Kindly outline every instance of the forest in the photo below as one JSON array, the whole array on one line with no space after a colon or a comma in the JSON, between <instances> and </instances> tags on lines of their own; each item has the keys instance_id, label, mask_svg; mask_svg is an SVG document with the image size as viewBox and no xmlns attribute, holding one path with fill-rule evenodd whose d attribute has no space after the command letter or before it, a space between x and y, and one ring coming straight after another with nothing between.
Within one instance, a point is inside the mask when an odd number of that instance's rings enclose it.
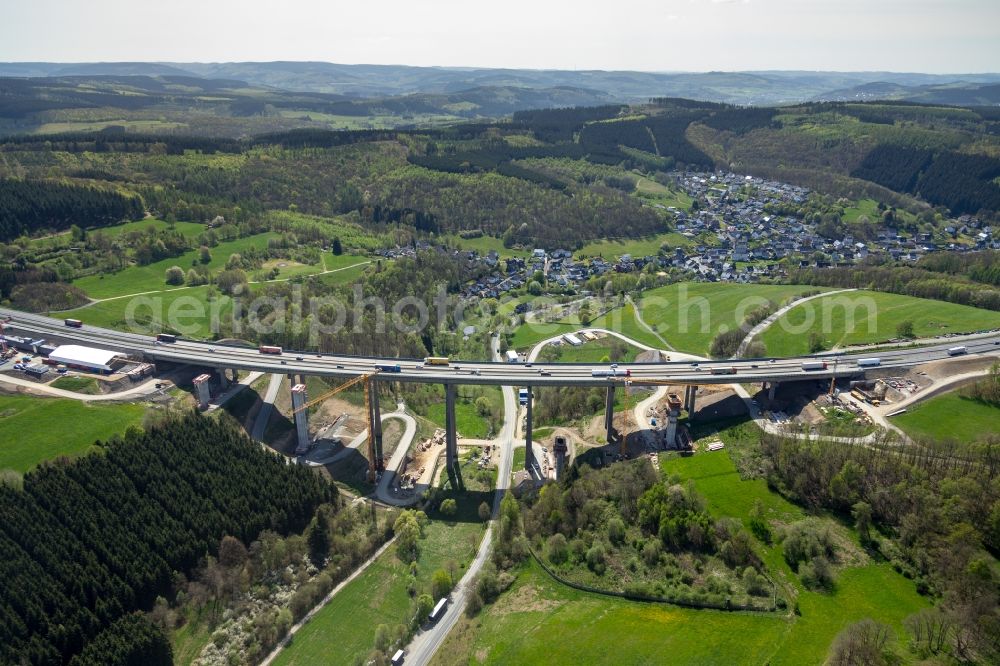
<instances>
[{"instance_id":1,"label":"forest","mask_svg":"<svg viewBox=\"0 0 1000 666\"><path fill-rule=\"evenodd\" d=\"M996 663L1000 656L1000 583L993 556L1000 547L1000 445L995 441L972 445L950 442L921 442L901 448L888 439L869 445L828 446L822 442L791 439L761 433L758 448L744 460L740 471L746 476L765 476L770 487L814 511L828 510L854 522L863 546L891 562L894 568L916 581L918 590L937 600L935 608L907 621L925 654L935 654L947 647L958 660L976 663ZM934 634L943 637L935 643Z\"/></svg>"},{"instance_id":2,"label":"forest","mask_svg":"<svg viewBox=\"0 0 1000 666\"><path fill-rule=\"evenodd\" d=\"M773 610L772 588L766 577L766 567L753 548L750 536L736 520L716 519L706 510L705 501L690 484L681 484L678 479L661 480L645 458L594 470L585 465L575 465L562 483L545 485L537 495L527 495L523 516L524 532L537 553L559 575L587 588L625 594L632 598L668 600L682 605Z\"/></svg>"},{"instance_id":3,"label":"forest","mask_svg":"<svg viewBox=\"0 0 1000 666\"><path fill-rule=\"evenodd\" d=\"M0 178L0 241L7 241L22 235L37 235L43 232L64 230L75 224L90 227L103 227L129 220L141 219L144 214L144 208L141 199L135 196L126 196L115 190L38 180L17 180Z\"/></svg>"},{"instance_id":4,"label":"forest","mask_svg":"<svg viewBox=\"0 0 1000 666\"><path fill-rule=\"evenodd\" d=\"M191 572L206 554L215 554L224 535L249 543L264 529L284 534L303 531L319 505L336 498L336 489L307 468L292 465L255 445L235 424L193 414L173 417L145 431L134 429L119 438L100 444L101 452L71 462L55 461L25 475L22 488L0 486L0 618L0 661L5 663L64 664L79 654L77 664L106 663L122 650L152 651L162 663L165 644L138 619L124 620L131 611L151 609L157 597L173 598L175 572ZM141 625L123 633L121 622Z\"/></svg>"}]
</instances>

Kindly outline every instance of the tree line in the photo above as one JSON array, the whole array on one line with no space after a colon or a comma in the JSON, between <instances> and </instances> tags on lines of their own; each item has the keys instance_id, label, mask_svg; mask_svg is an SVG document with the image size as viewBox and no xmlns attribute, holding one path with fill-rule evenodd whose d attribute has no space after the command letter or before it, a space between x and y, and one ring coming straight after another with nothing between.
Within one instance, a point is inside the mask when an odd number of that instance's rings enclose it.
<instances>
[{"instance_id":1,"label":"tree line","mask_svg":"<svg viewBox=\"0 0 1000 666\"><path fill-rule=\"evenodd\" d=\"M863 264L851 267L831 268L820 270L798 269L789 272L787 283L848 288L860 288L945 301L993 310L1000 310L1000 289L993 286L912 266Z\"/></svg>"},{"instance_id":2,"label":"tree line","mask_svg":"<svg viewBox=\"0 0 1000 666\"><path fill-rule=\"evenodd\" d=\"M215 553L223 534L248 542L266 528L284 533L303 530L318 505L336 497L336 489L306 468L285 464L284 459L264 451L231 423L192 415L174 417L146 431L135 429L102 445L102 454L89 455L72 462L55 461L30 472L23 478L23 489L0 487L0 642L0 662L63 665L79 654L84 663L106 663L125 640L115 623L132 611L150 609L158 596L171 597L174 572L190 572L206 554ZM108 654L94 656L94 645L108 644ZM148 640L144 632L129 632L137 642Z\"/></svg>"}]
</instances>

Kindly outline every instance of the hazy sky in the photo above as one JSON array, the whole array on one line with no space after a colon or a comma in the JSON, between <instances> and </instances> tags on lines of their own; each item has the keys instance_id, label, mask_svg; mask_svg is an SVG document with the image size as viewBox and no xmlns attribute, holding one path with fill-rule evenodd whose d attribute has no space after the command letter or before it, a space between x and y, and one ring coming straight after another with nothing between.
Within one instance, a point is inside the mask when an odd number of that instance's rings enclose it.
<instances>
[{"instance_id":1,"label":"hazy sky","mask_svg":"<svg viewBox=\"0 0 1000 666\"><path fill-rule=\"evenodd\" d=\"M1000 0L601 0L374 0L0 0L0 61L218 61L317 60L348 63L579 69L686 70L690 71L776 69L921 71L946 73L1000 71Z\"/></svg>"}]
</instances>

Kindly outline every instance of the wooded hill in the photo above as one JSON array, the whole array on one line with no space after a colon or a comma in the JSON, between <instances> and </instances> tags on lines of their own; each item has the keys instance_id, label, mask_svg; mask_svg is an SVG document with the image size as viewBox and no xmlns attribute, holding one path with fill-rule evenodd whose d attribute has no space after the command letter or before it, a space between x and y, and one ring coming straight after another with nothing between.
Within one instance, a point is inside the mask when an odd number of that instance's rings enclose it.
<instances>
[{"instance_id":1,"label":"wooded hill","mask_svg":"<svg viewBox=\"0 0 1000 666\"><path fill-rule=\"evenodd\" d=\"M144 619L121 620L133 610L149 610L158 595L171 599L175 572L189 573L204 556L214 554L223 535L232 535L249 544L265 528L284 534L304 530L318 505L333 499L337 490L307 468L287 464L282 458L263 450L233 425L193 414L171 420L147 431L130 430L124 437L104 444L101 452L70 462L55 461L25 475L22 489L0 487L0 663L63 664L82 654L77 664L110 663L121 650L154 651L161 659L164 644ZM141 626L123 632L121 622Z\"/></svg>"}]
</instances>

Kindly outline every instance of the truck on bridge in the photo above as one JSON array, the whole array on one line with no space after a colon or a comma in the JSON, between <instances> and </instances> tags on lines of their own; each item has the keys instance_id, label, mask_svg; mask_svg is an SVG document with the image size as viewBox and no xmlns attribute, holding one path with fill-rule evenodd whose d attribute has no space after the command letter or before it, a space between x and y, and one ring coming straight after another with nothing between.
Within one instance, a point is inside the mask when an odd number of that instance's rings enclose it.
<instances>
[{"instance_id":1,"label":"truck on bridge","mask_svg":"<svg viewBox=\"0 0 1000 666\"><path fill-rule=\"evenodd\" d=\"M824 361L815 361L813 362L804 362L800 365L803 371L812 371L823 370L827 369L827 363Z\"/></svg>"}]
</instances>

